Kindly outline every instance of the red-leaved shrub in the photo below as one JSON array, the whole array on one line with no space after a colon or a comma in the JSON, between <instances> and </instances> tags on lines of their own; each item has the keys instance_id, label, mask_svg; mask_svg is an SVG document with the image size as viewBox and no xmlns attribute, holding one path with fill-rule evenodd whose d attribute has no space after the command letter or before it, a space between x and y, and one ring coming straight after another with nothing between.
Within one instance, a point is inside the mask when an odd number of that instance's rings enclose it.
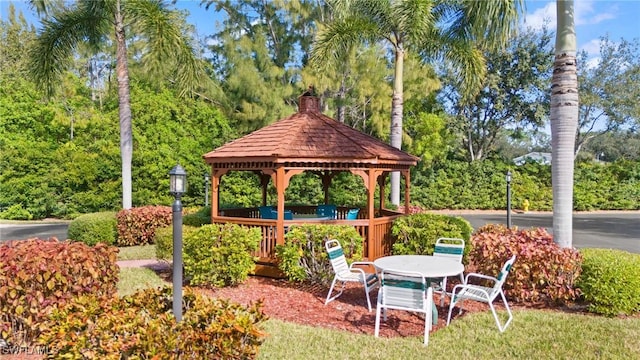
<instances>
[{"instance_id":1,"label":"red-leaved shrub","mask_svg":"<svg viewBox=\"0 0 640 360\"><path fill-rule=\"evenodd\" d=\"M58 241L54 238L48 240L33 239L0 243L0 337L11 344L28 344L34 341L42 330L43 323L53 308L67 304L75 297L84 294L93 294L97 296L112 296L116 293L119 269L116 263L118 248L99 243L92 247L80 242Z\"/></svg>"},{"instance_id":2,"label":"red-leaved shrub","mask_svg":"<svg viewBox=\"0 0 640 360\"><path fill-rule=\"evenodd\" d=\"M505 295L515 302L533 302L562 303L575 300L579 294L579 290L574 285L581 272L582 257L576 249L563 249L553 242L552 236L543 228L535 228L523 230L509 229L500 225L488 225L477 230L471 237L472 250L469 254L469 270L493 276L497 276L503 264L515 253L516 261L504 285Z\"/></svg>"},{"instance_id":3,"label":"red-leaved shrub","mask_svg":"<svg viewBox=\"0 0 640 360\"><path fill-rule=\"evenodd\" d=\"M165 206L145 206L119 211L117 215L117 223L118 237L116 241L116 245L121 246L127 246L153 244L156 229L162 227L170 225L172 220L172 211L171 207Z\"/></svg>"}]
</instances>

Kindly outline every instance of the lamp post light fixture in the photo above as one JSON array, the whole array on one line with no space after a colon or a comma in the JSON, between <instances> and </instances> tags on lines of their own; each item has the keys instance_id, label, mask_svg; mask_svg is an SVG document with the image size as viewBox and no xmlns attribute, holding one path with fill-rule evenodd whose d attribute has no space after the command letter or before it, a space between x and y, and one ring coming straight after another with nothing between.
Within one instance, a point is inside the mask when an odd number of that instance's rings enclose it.
<instances>
[{"instance_id":1,"label":"lamp post light fixture","mask_svg":"<svg viewBox=\"0 0 640 360\"><path fill-rule=\"evenodd\" d=\"M510 188L511 182L511 175L512 175L510 171L507 171L506 176L506 198L507 204L506 202L507 216L507 228L510 229L511 227L511 186Z\"/></svg>"},{"instance_id":2,"label":"lamp post light fixture","mask_svg":"<svg viewBox=\"0 0 640 360\"><path fill-rule=\"evenodd\" d=\"M209 206L209 191L210 177L209 173L204 173L204 181L205 199L205 207Z\"/></svg>"},{"instance_id":3,"label":"lamp post light fixture","mask_svg":"<svg viewBox=\"0 0 640 360\"><path fill-rule=\"evenodd\" d=\"M172 208L173 234L173 312L177 322L182 321L182 299L183 271L182 242L182 211L181 196L187 191L187 173L180 165L176 165L169 173L170 179L170 192L175 198Z\"/></svg>"}]
</instances>

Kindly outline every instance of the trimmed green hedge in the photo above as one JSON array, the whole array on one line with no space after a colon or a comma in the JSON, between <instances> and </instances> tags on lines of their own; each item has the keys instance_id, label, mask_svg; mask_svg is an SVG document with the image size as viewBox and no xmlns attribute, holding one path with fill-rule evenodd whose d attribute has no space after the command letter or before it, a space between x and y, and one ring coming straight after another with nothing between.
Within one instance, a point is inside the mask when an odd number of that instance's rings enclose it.
<instances>
[{"instance_id":1,"label":"trimmed green hedge","mask_svg":"<svg viewBox=\"0 0 640 360\"><path fill-rule=\"evenodd\" d=\"M161 260L171 260L173 257L173 226L167 226L167 227L156 228L155 235L156 257ZM182 231L184 240L197 228L192 226L183 226Z\"/></svg>"},{"instance_id":2,"label":"trimmed green hedge","mask_svg":"<svg viewBox=\"0 0 640 360\"><path fill-rule=\"evenodd\" d=\"M199 227L204 225L211 224L211 207L203 207L192 213L185 214L183 217L183 224L189 226L195 227Z\"/></svg>"},{"instance_id":3,"label":"trimmed green hedge","mask_svg":"<svg viewBox=\"0 0 640 360\"><path fill-rule=\"evenodd\" d=\"M404 216L399 218L394 221L391 231L394 238L394 243L392 247L392 253L395 255L410 254L429 255L433 254L436 240L441 237L458 238L462 238L465 242L465 256L469 253L470 247L470 237L473 230L469 222L461 217L437 214L421 213Z\"/></svg>"},{"instance_id":4,"label":"trimmed green hedge","mask_svg":"<svg viewBox=\"0 0 640 360\"><path fill-rule=\"evenodd\" d=\"M578 279L577 286L581 289L583 299L589 303L588 309L592 312L609 316L627 315L640 312L640 254L635 254L620 250L606 249L583 249L579 251L583 255L582 274Z\"/></svg>"},{"instance_id":5,"label":"trimmed green hedge","mask_svg":"<svg viewBox=\"0 0 640 360\"><path fill-rule=\"evenodd\" d=\"M97 213L92 213L79 216L70 223L68 229L68 238L72 240L82 242L88 245L92 246L100 242L110 245L112 245L116 242L117 234L117 227L116 212L99 212Z\"/></svg>"},{"instance_id":6,"label":"trimmed green hedge","mask_svg":"<svg viewBox=\"0 0 640 360\"><path fill-rule=\"evenodd\" d=\"M249 228L233 224L213 224L203 226L185 234L184 239L184 263L185 277L194 285L220 287L241 284L255 268L254 258L250 252L257 250L262 237L259 228Z\"/></svg>"}]
</instances>

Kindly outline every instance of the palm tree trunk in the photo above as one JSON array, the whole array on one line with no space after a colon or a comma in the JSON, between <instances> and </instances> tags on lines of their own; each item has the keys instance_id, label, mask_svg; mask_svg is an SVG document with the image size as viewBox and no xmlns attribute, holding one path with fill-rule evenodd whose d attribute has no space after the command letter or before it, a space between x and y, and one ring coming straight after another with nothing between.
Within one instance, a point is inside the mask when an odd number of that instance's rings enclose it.
<instances>
[{"instance_id":1,"label":"palm tree trunk","mask_svg":"<svg viewBox=\"0 0 640 360\"><path fill-rule=\"evenodd\" d=\"M403 122L403 70L404 50L401 44L397 44L395 52L395 66L394 83L392 99L391 121L390 138L390 145L400 150L402 146ZM390 198L391 204L398 206L400 203L400 172L393 172L391 175L391 185Z\"/></svg>"},{"instance_id":2,"label":"palm tree trunk","mask_svg":"<svg viewBox=\"0 0 640 360\"><path fill-rule=\"evenodd\" d=\"M553 232L554 240L560 247L567 248L572 247L573 184L574 170L574 154L575 136L577 129L579 104L576 56L576 38L574 22L573 0L557 0L557 20L556 51L551 89L551 106L550 113L552 144L552 179L553 201Z\"/></svg>"},{"instance_id":3,"label":"palm tree trunk","mask_svg":"<svg viewBox=\"0 0 640 360\"><path fill-rule=\"evenodd\" d=\"M132 119L130 101L130 94L128 73L127 54L123 15L121 11L121 1L116 2L115 20L116 52L116 71L118 87L119 114L120 130L120 142L122 166L122 203L123 209L130 209L132 206L132 178L131 174L132 164Z\"/></svg>"}]
</instances>

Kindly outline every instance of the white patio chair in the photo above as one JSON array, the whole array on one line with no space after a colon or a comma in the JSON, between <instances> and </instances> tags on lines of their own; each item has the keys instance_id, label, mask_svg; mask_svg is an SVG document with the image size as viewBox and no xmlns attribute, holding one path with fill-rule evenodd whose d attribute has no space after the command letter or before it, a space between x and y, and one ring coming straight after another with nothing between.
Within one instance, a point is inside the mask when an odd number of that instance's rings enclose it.
<instances>
[{"instance_id":1,"label":"white patio chair","mask_svg":"<svg viewBox=\"0 0 640 360\"><path fill-rule=\"evenodd\" d=\"M367 273L362 269L353 266L369 265L373 266L373 262L354 262L348 265L342 248L340 244L337 240L328 240L325 245L332 266L335 274L325 302L325 305L334 300L342 294L347 282L356 282L361 283L364 287L368 308L370 312L372 308L369 294L378 284L378 278L376 273ZM342 282L342 286L340 290L335 296L331 297L335 285L338 281Z\"/></svg>"},{"instance_id":2,"label":"white patio chair","mask_svg":"<svg viewBox=\"0 0 640 360\"><path fill-rule=\"evenodd\" d=\"M500 332L504 332L510 323L513 317L502 288L508 274L516 259L516 255L513 255L510 259L506 261L497 277L474 273L467 274L464 284L454 286L452 293L447 320L447 326L450 322L453 307L460 302L459 313L462 313L462 306L461 302L465 300L472 300L486 303L489 305ZM494 306L493 302L499 295L504 303L508 316L508 318L505 324L501 325ZM471 284L468 281L473 278L483 280L487 280L494 283L494 287L489 287Z\"/></svg>"},{"instance_id":3,"label":"white patio chair","mask_svg":"<svg viewBox=\"0 0 640 360\"><path fill-rule=\"evenodd\" d=\"M380 288L377 302L375 328L375 336L379 337L380 317L382 311L385 322L387 318L387 309L403 310L407 311L423 313L425 318L424 345L428 345L429 333L432 327L433 305L433 289L429 287L422 274L415 272L405 272L385 269L381 273Z\"/></svg>"},{"instance_id":4,"label":"white patio chair","mask_svg":"<svg viewBox=\"0 0 640 360\"><path fill-rule=\"evenodd\" d=\"M464 240L459 238L440 238L436 240L433 256L451 259L462 263L465 245ZM441 306L444 306L444 302L445 296L450 296L450 294L446 292L447 286L447 277L442 278L430 279L435 292L439 292L441 294L440 298ZM464 274L460 273L459 275L461 283L464 283Z\"/></svg>"}]
</instances>

